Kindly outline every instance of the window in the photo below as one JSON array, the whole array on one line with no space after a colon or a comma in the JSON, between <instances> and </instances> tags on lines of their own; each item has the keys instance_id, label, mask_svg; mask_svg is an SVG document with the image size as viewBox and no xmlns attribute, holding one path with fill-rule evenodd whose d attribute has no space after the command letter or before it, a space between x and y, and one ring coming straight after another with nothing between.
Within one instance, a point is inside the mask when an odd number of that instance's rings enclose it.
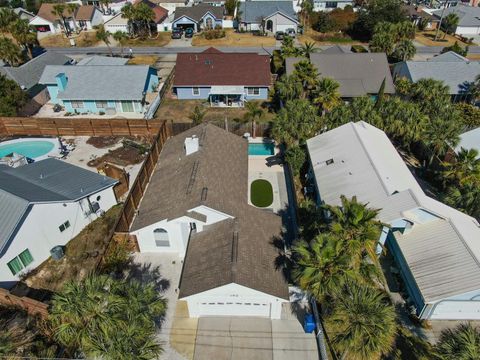
<instances>
[{"instance_id":1,"label":"window","mask_svg":"<svg viewBox=\"0 0 480 360\"><path fill-rule=\"evenodd\" d=\"M121 101L122 109L123 112L134 112L134 106L132 102L133 101Z\"/></svg>"},{"instance_id":2,"label":"window","mask_svg":"<svg viewBox=\"0 0 480 360\"><path fill-rule=\"evenodd\" d=\"M67 219L67 221L60 225L59 228L60 232L62 232L69 228L70 227L70 223Z\"/></svg>"},{"instance_id":3,"label":"window","mask_svg":"<svg viewBox=\"0 0 480 360\"><path fill-rule=\"evenodd\" d=\"M192 89L192 93L195 97L196 96L200 95L200 92L198 87L193 87Z\"/></svg>"},{"instance_id":4,"label":"window","mask_svg":"<svg viewBox=\"0 0 480 360\"><path fill-rule=\"evenodd\" d=\"M161 228L158 228L153 231L154 235L155 242L157 247L168 247L170 246L168 233L165 229Z\"/></svg>"},{"instance_id":5,"label":"window","mask_svg":"<svg viewBox=\"0 0 480 360\"><path fill-rule=\"evenodd\" d=\"M9 262L8 261L7 265L14 276L15 275L19 273L19 272L33 262L33 258L29 250L27 249L26 249L16 257Z\"/></svg>"},{"instance_id":6,"label":"window","mask_svg":"<svg viewBox=\"0 0 480 360\"><path fill-rule=\"evenodd\" d=\"M102 109L106 109L108 105L107 106L107 101L96 101L96 107Z\"/></svg>"},{"instance_id":7,"label":"window","mask_svg":"<svg viewBox=\"0 0 480 360\"><path fill-rule=\"evenodd\" d=\"M257 87L248 87L247 90L247 94L250 95L259 95L259 90L261 90Z\"/></svg>"},{"instance_id":8,"label":"window","mask_svg":"<svg viewBox=\"0 0 480 360\"><path fill-rule=\"evenodd\" d=\"M84 105L83 101L76 101L72 100L71 103L72 108L76 109L81 108L85 107L84 106Z\"/></svg>"},{"instance_id":9,"label":"window","mask_svg":"<svg viewBox=\"0 0 480 360\"><path fill-rule=\"evenodd\" d=\"M337 8L337 4L338 6L337 2L331 1L327 1L326 4L326 8Z\"/></svg>"}]
</instances>

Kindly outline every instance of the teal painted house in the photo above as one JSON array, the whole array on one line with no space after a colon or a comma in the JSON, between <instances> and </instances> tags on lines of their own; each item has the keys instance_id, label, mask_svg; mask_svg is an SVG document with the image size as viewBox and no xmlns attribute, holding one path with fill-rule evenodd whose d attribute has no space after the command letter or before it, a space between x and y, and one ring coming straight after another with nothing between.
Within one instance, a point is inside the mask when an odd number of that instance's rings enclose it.
<instances>
[{"instance_id":1,"label":"teal painted house","mask_svg":"<svg viewBox=\"0 0 480 360\"><path fill-rule=\"evenodd\" d=\"M83 114L84 113L144 113L148 105L148 100L156 91L159 82L156 69L147 66L135 65L78 65L76 66L47 66L40 79L40 83L46 85L50 96L50 103L63 105L67 112Z\"/></svg>"}]
</instances>

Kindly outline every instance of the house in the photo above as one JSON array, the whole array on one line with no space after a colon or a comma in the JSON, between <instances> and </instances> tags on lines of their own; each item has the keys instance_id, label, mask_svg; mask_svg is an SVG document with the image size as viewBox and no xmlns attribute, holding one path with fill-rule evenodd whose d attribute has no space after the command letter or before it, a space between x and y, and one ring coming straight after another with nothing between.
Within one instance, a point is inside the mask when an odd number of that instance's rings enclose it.
<instances>
[{"instance_id":1,"label":"house","mask_svg":"<svg viewBox=\"0 0 480 360\"><path fill-rule=\"evenodd\" d=\"M68 65L74 60L62 54L50 51L46 51L20 66L16 67L0 66L0 74L1 74L14 81L25 91L26 91L30 99L24 109L21 110L22 115L30 116L36 112L43 105L48 101L48 92L45 86L39 83L39 81L44 70L47 65Z\"/></svg>"},{"instance_id":2,"label":"house","mask_svg":"<svg viewBox=\"0 0 480 360\"><path fill-rule=\"evenodd\" d=\"M176 8L185 7L190 5L191 1L187 0L153 0L154 3L162 7L167 10L169 15L173 14L174 13Z\"/></svg>"},{"instance_id":3,"label":"house","mask_svg":"<svg viewBox=\"0 0 480 360\"><path fill-rule=\"evenodd\" d=\"M459 136L460 139L458 145L454 148L457 153L463 148L469 150L469 149L473 149L478 150L479 154L476 159L480 159L480 127L473 129L463 133Z\"/></svg>"},{"instance_id":4,"label":"house","mask_svg":"<svg viewBox=\"0 0 480 360\"><path fill-rule=\"evenodd\" d=\"M155 30L159 32L170 30L164 28L164 24L168 17L168 10L148 0L139 0L134 2L134 6L142 3L146 5L151 8L154 13L154 17L151 24L152 28L155 27ZM128 19L124 17L122 13L118 13L106 21L105 22L104 26L106 30L112 33L119 31L123 32L128 33L130 24ZM131 25L135 27L135 24Z\"/></svg>"},{"instance_id":5,"label":"house","mask_svg":"<svg viewBox=\"0 0 480 360\"><path fill-rule=\"evenodd\" d=\"M103 23L103 19L101 11L96 7L92 5L79 5L73 14L68 11L68 9L65 9L63 15L65 18L65 22L63 25L59 16L53 14L55 4L47 3L42 3L36 16L30 21L30 25L34 27L39 32L61 33L64 25L69 33L76 30L90 30L94 27Z\"/></svg>"},{"instance_id":6,"label":"house","mask_svg":"<svg viewBox=\"0 0 480 360\"><path fill-rule=\"evenodd\" d=\"M413 306L420 319L466 320L480 318L480 225L475 219L426 195L384 132L360 120L356 123L351 122L306 141L311 165L311 180L315 187L318 204L341 205L340 196L353 197L375 209L380 209L378 219L389 226L384 227L379 239L393 256L408 294L407 304Z\"/></svg>"},{"instance_id":7,"label":"house","mask_svg":"<svg viewBox=\"0 0 480 360\"><path fill-rule=\"evenodd\" d=\"M200 53L179 53L177 56L175 76L172 89L180 100L195 99L209 100L212 106L227 106L236 107L243 106L245 101L252 100L264 100L268 98L269 88L271 84L270 59L268 55L261 55L254 53L225 53L213 48L210 48Z\"/></svg>"},{"instance_id":8,"label":"house","mask_svg":"<svg viewBox=\"0 0 480 360\"><path fill-rule=\"evenodd\" d=\"M288 29L294 29L296 33L299 22L291 1L247 1L243 2L240 2L240 6L235 12L240 11L240 18L238 26L240 30L252 31L261 30L273 33L280 31L285 31Z\"/></svg>"},{"instance_id":9,"label":"house","mask_svg":"<svg viewBox=\"0 0 480 360\"><path fill-rule=\"evenodd\" d=\"M165 253L176 254L184 261L179 287L179 299L187 302L190 317L214 316L258 316L280 319L282 303L289 302L288 287L281 272L274 267L278 252L272 244L272 239L281 238L282 224L281 217L277 214L256 208L248 203L248 141L210 124L202 124L167 140L162 150L157 164L130 230L130 234L135 236L141 253Z\"/></svg>"},{"instance_id":10,"label":"house","mask_svg":"<svg viewBox=\"0 0 480 360\"><path fill-rule=\"evenodd\" d=\"M35 16L34 14L26 10L21 7L16 7L18 8L13 9L13 11L20 19L24 20L28 20L28 21L32 20Z\"/></svg>"},{"instance_id":11,"label":"house","mask_svg":"<svg viewBox=\"0 0 480 360\"><path fill-rule=\"evenodd\" d=\"M246 0L249 1L276 1L274 2L280 1L284 1L292 3L293 6L296 13L300 12L301 10L301 5L303 0L266 0ZM240 0L243 1L247 1L245 0Z\"/></svg>"},{"instance_id":12,"label":"house","mask_svg":"<svg viewBox=\"0 0 480 360\"><path fill-rule=\"evenodd\" d=\"M317 12L320 11L331 11L331 10L339 8L339 9L343 9L347 6L352 6L352 8L355 4L355 1L347 0L335 0L331 1L323 0L313 0L313 11Z\"/></svg>"},{"instance_id":13,"label":"house","mask_svg":"<svg viewBox=\"0 0 480 360\"><path fill-rule=\"evenodd\" d=\"M383 53L347 53L331 54L323 53L315 53L310 55L310 61L317 69L321 77L326 77L331 78L340 84L339 90L341 97L345 99L358 97L368 95L375 96L381 88L383 81L385 81L384 93L391 94L395 93L395 89L389 67L386 55ZM294 65L303 59L293 58L286 58L286 73L290 75L295 69Z\"/></svg>"},{"instance_id":14,"label":"house","mask_svg":"<svg viewBox=\"0 0 480 360\"><path fill-rule=\"evenodd\" d=\"M480 7L475 7L466 5L458 4L460 5L448 7L445 11L443 9L433 12L433 14L437 19L441 18L443 12L445 17L452 13L457 14L459 18L459 22L455 30L455 34L467 37L475 36L480 34Z\"/></svg>"},{"instance_id":15,"label":"house","mask_svg":"<svg viewBox=\"0 0 480 360\"><path fill-rule=\"evenodd\" d=\"M0 227L0 287L10 288L17 282L22 274L34 269L50 257L52 248L65 245L85 227L117 203L113 190L117 181L56 159L51 158L15 168L0 165Z\"/></svg>"},{"instance_id":16,"label":"house","mask_svg":"<svg viewBox=\"0 0 480 360\"><path fill-rule=\"evenodd\" d=\"M393 72L395 78L399 77L403 77L414 83L421 79L430 78L441 81L448 86L453 101L468 101L470 98L469 89L470 85L480 73L480 61L471 61L453 52L448 52L437 56L427 61L411 61L401 62L395 65Z\"/></svg>"},{"instance_id":17,"label":"house","mask_svg":"<svg viewBox=\"0 0 480 360\"><path fill-rule=\"evenodd\" d=\"M172 28L193 28L195 32L197 32L203 29L212 29L218 27L223 27L223 21L225 10L223 6L214 6L206 4L201 4L191 7L182 7L176 8L174 18L172 24Z\"/></svg>"},{"instance_id":18,"label":"house","mask_svg":"<svg viewBox=\"0 0 480 360\"><path fill-rule=\"evenodd\" d=\"M50 103L63 105L66 111L72 113L135 113L142 114L147 108L147 99L154 95L158 82L157 70L148 66L138 65L87 65L77 66L46 66L39 83L46 85L50 96Z\"/></svg>"},{"instance_id":19,"label":"house","mask_svg":"<svg viewBox=\"0 0 480 360\"><path fill-rule=\"evenodd\" d=\"M412 4L402 4L402 8L414 25L418 26L421 21L426 21L425 30L434 30L438 27L440 20L436 17L428 13L420 6Z\"/></svg>"}]
</instances>

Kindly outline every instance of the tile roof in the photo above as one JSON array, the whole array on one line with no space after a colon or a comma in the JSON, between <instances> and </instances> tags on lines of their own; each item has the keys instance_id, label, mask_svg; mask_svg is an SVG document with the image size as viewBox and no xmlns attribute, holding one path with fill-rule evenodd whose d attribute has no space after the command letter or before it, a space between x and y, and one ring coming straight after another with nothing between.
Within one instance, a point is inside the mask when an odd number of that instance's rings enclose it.
<instances>
[{"instance_id":1,"label":"tile roof","mask_svg":"<svg viewBox=\"0 0 480 360\"><path fill-rule=\"evenodd\" d=\"M32 88L39 83L39 81L44 70L47 65L64 65L69 63L72 59L64 55L55 52L47 51L18 67L0 67L0 73L15 81L20 86L27 90Z\"/></svg>"},{"instance_id":2,"label":"tile roof","mask_svg":"<svg viewBox=\"0 0 480 360\"><path fill-rule=\"evenodd\" d=\"M21 219L31 204L54 202L71 202L85 197L114 185L118 181L62 161L51 158L16 168L12 168L5 166L0 166L0 214L0 249L5 245Z\"/></svg>"},{"instance_id":3,"label":"tile roof","mask_svg":"<svg viewBox=\"0 0 480 360\"><path fill-rule=\"evenodd\" d=\"M260 19L268 17L278 12L283 14L291 19L295 22L298 22L297 15L293 7L293 1L241 1L240 4L239 11L241 11L241 22L252 23L260 23Z\"/></svg>"},{"instance_id":4,"label":"tile roof","mask_svg":"<svg viewBox=\"0 0 480 360\"><path fill-rule=\"evenodd\" d=\"M201 205L220 211L234 217L206 227L203 231L192 235L186 254L180 287L180 297L188 296L234 282L284 299L288 299L288 288L280 271L275 269L274 261L278 254L271 242L276 237L281 237L282 221L278 215L248 205L248 145L246 140L210 124L202 124L172 138L168 139L163 148L145 195L141 202L137 216L132 224L131 232L165 219L172 219L185 215L187 211ZM193 135L199 136L200 146L198 151L186 157L184 149L184 140ZM206 198L201 199L206 187L208 190ZM196 167L196 174L192 183L192 171Z\"/></svg>"},{"instance_id":5,"label":"tile roof","mask_svg":"<svg viewBox=\"0 0 480 360\"><path fill-rule=\"evenodd\" d=\"M210 48L201 53L179 53L177 56L174 86L197 86L204 85L208 86L217 85L234 85L269 86L271 81L270 68L270 57L267 55L260 55L253 53L224 53L214 48Z\"/></svg>"},{"instance_id":6,"label":"tile roof","mask_svg":"<svg viewBox=\"0 0 480 360\"><path fill-rule=\"evenodd\" d=\"M224 6L214 6L206 4L200 4L195 6L187 7L176 7L175 12L174 21L182 17L182 16L186 16L198 22L205 16L207 12L211 13L216 19L223 19L224 13Z\"/></svg>"},{"instance_id":7,"label":"tile roof","mask_svg":"<svg viewBox=\"0 0 480 360\"><path fill-rule=\"evenodd\" d=\"M357 53L333 54L315 53L310 55L310 60L316 67L320 76L332 78L340 84L340 93L342 97L355 97L378 93L384 79L386 80L385 93L395 93L395 89L389 67L386 55L382 53ZM286 58L286 69L288 75L294 72L294 64L302 60L298 58Z\"/></svg>"},{"instance_id":8,"label":"tile roof","mask_svg":"<svg viewBox=\"0 0 480 360\"><path fill-rule=\"evenodd\" d=\"M56 84L56 75L64 72L68 80L66 90L58 93L58 98L66 100L141 100L146 87L150 67L145 65L126 65L122 66L110 65L102 65L96 66L83 65L79 66L47 66L42 75L39 82L42 84Z\"/></svg>"}]
</instances>

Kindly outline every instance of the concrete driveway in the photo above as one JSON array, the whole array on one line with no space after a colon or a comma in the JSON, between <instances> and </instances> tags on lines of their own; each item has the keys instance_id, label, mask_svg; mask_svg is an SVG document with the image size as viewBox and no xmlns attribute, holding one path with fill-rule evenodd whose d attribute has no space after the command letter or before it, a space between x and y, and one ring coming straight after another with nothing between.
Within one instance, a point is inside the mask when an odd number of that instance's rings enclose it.
<instances>
[{"instance_id":1,"label":"concrete driveway","mask_svg":"<svg viewBox=\"0 0 480 360\"><path fill-rule=\"evenodd\" d=\"M300 360L318 360L316 341L313 334L305 334L300 323L297 319L290 319L274 320L259 318L235 317L199 317L194 354L194 360L285 360L289 359Z\"/></svg>"}]
</instances>

